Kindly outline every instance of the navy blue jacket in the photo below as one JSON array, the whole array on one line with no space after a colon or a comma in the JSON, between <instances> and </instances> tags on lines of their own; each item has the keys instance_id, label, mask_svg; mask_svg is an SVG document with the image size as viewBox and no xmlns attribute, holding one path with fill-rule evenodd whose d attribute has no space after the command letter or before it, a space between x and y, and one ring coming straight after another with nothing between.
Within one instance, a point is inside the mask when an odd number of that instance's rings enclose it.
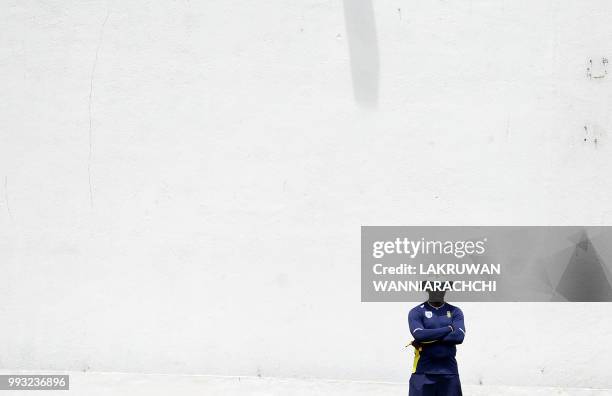
<instances>
[{"instance_id":1,"label":"navy blue jacket","mask_svg":"<svg viewBox=\"0 0 612 396\"><path fill-rule=\"evenodd\" d=\"M421 346L415 350L415 354L413 366L413 373L424 374L459 374L456 360L456 345L463 342L465 335L465 327L463 313L459 308L447 303L437 308L426 302L410 310L408 320L411 334Z\"/></svg>"}]
</instances>

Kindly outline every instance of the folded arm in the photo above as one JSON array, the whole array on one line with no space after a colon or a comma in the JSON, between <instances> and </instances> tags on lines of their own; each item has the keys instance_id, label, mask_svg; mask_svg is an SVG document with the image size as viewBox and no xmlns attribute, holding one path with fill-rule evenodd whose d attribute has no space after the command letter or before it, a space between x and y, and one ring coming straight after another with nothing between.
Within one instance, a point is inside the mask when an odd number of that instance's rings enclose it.
<instances>
[{"instance_id":1,"label":"folded arm","mask_svg":"<svg viewBox=\"0 0 612 396\"><path fill-rule=\"evenodd\" d=\"M446 336L450 334L452 330L451 326L445 326L440 328L430 329L425 329L422 320L419 316L417 312L410 312L408 320L411 333L415 340L419 343L423 343L434 342L442 339Z\"/></svg>"},{"instance_id":2,"label":"folded arm","mask_svg":"<svg viewBox=\"0 0 612 396\"><path fill-rule=\"evenodd\" d=\"M452 323L453 331L445 336L441 341L445 343L454 344L459 344L463 343L465 336L465 330L464 317L462 311L457 308L454 314Z\"/></svg>"}]
</instances>

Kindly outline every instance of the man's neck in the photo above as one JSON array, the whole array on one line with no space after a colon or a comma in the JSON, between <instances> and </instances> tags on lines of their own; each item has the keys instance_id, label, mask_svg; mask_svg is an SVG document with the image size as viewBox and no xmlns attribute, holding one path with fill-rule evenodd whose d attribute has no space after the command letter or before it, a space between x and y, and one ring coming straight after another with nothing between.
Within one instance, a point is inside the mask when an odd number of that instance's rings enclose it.
<instances>
[{"instance_id":1,"label":"man's neck","mask_svg":"<svg viewBox=\"0 0 612 396\"><path fill-rule=\"evenodd\" d=\"M437 302L432 301L428 301L428 304L435 308L438 308L444 305L444 301L435 301Z\"/></svg>"}]
</instances>

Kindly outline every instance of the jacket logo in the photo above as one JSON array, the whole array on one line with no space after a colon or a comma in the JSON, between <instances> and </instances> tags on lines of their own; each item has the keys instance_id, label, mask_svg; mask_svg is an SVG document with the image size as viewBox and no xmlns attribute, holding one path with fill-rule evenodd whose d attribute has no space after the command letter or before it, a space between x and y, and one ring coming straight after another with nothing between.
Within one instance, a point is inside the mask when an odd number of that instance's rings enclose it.
<instances>
[{"instance_id":1,"label":"jacket logo","mask_svg":"<svg viewBox=\"0 0 612 396\"><path fill-rule=\"evenodd\" d=\"M453 317L452 316L450 311L447 311L447 317L449 318Z\"/></svg>"},{"instance_id":2,"label":"jacket logo","mask_svg":"<svg viewBox=\"0 0 612 396\"><path fill-rule=\"evenodd\" d=\"M432 318L433 315L431 311L425 311L425 317L428 318Z\"/></svg>"}]
</instances>

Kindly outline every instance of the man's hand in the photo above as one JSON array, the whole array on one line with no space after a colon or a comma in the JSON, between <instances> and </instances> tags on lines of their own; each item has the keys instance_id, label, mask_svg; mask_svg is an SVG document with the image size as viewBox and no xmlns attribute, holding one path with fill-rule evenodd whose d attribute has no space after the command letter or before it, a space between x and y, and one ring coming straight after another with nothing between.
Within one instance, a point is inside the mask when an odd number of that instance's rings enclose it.
<instances>
[{"instance_id":1,"label":"man's hand","mask_svg":"<svg viewBox=\"0 0 612 396\"><path fill-rule=\"evenodd\" d=\"M409 344L405 345L407 346L405 347L412 346L416 349L418 349L422 347L422 344L416 341L417 340L412 340Z\"/></svg>"}]
</instances>

